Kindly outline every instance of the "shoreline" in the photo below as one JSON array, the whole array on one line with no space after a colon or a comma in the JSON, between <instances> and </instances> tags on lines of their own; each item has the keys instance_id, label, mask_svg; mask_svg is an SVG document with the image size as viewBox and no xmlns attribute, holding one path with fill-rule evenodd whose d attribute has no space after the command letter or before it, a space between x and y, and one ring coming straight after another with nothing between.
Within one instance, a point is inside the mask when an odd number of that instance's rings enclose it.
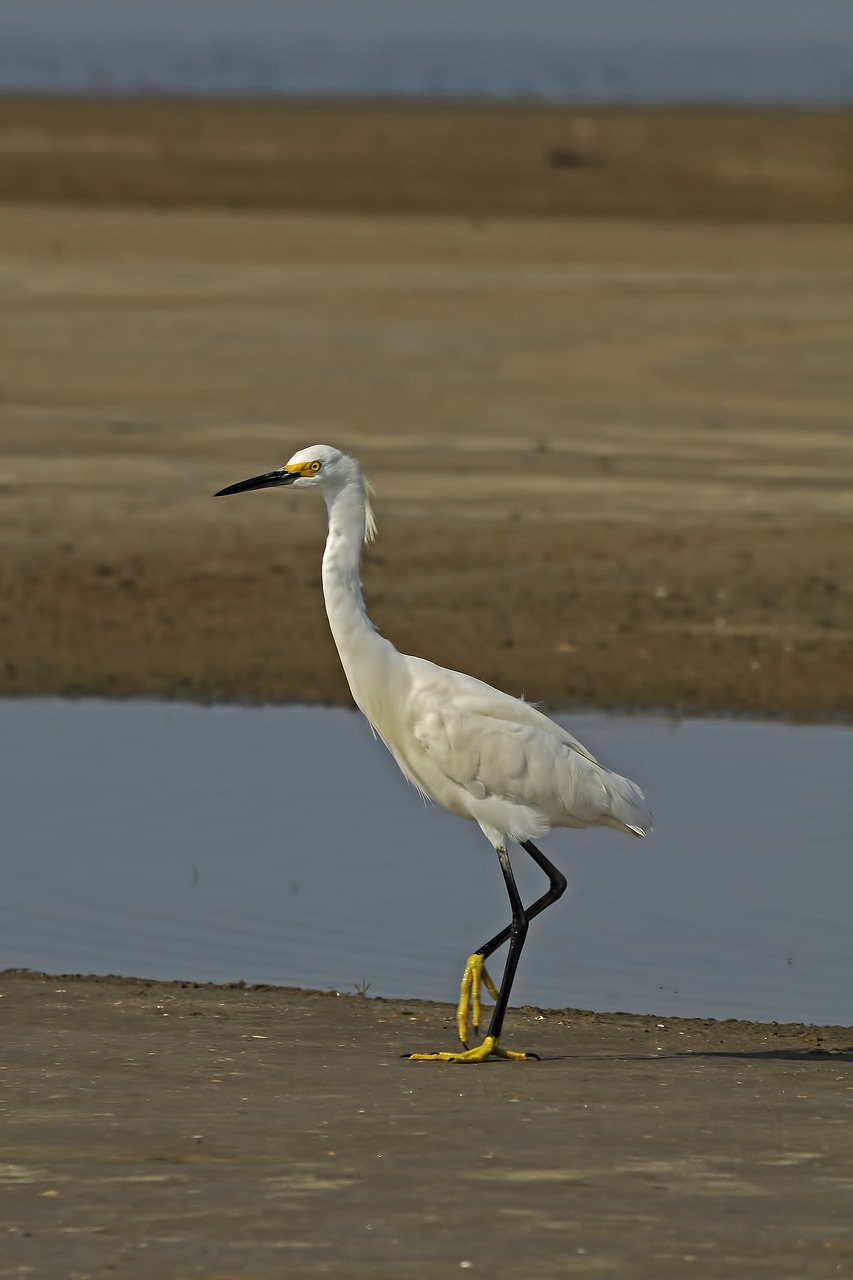
<instances>
[{"instance_id":1,"label":"shoreline","mask_svg":"<svg viewBox=\"0 0 853 1280\"><path fill-rule=\"evenodd\" d=\"M369 995L360 992L238 980L222 982L175 978L166 979L111 973L51 973L40 970L13 967L0 970L0 989L4 982L32 981L44 984L67 982L98 987L108 985L136 990L141 988L168 991L242 993L308 1000L321 999L363 1002L394 1010L416 1008L450 1031L455 1029L456 1005L450 1002L417 997ZM569 1007L527 1005L510 1005L509 1012L530 1024L544 1015L558 1022L590 1026L608 1026L647 1030L650 1024L666 1023L700 1034L719 1029L752 1033L762 1032L774 1038L812 1037L814 1051L853 1053L853 1024L766 1020L752 1018L662 1014Z\"/></svg>"},{"instance_id":2,"label":"shoreline","mask_svg":"<svg viewBox=\"0 0 853 1280\"><path fill-rule=\"evenodd\" d=\"M712 720L782 725L786 726L847 727L853 724L853 713L843 710L836 712L793 711L785 709L758 711L720 707L686 709L661 705L632 705L585 703L560 703L541 698L534 704L552 716L599 716L672 721ZM78 692L47 689L17 689L13 691L0 691L0 700L22 701L31 700L134 702L184 705L198 707L231 706L247 709L258 707L321 707L349 711L356 715L362 714L351 698L306 701L296 697L236 695L228 698L216 694L206 695L183 692L101 692L97 690Z\"/></svg>"}]
</instances>

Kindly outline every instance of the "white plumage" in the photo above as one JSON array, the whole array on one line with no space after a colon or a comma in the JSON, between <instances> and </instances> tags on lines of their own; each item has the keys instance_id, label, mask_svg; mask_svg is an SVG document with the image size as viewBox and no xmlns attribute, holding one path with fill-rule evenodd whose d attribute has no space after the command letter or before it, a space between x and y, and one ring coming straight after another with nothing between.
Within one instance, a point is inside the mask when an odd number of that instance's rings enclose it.
<instances>
[{"instance_id":1,"label":"white plumage","mask_svg":"<svg viewBox=\"0 0 853 1280\"><path fill-rule=\"evenodd\" d=\"M511 986L529 920L562 894L566 880L531 842L557 827L607 826L642 836L652 824L642 791L635 783L604 768L575 738L532 705L496 690L478 679L399 652L376 631L365 610L359 575L362 543L376 533L366 482L356 460L329 446L317 445L297 452L284 467L221 490L221 495L280 485L319 490L326 500L329 524L322 574L328 620L354 699L394 757L404 775L424 795L454 813L477 822L498 853L512 907L513 923L469 957L457 1015L464 1046L469 1011L478 1025L481 980L497 999L488 1035L482 1045L458 1054L413 1055L474 1062L490 1056L525 1057L498 1049L498 1040ZM519 842L549 876L550 890L525 911L520 901L506 851L508 840ZM483 968L483 960L507 939L511 948L499 994Z\"/></svg>"}]
</instances>

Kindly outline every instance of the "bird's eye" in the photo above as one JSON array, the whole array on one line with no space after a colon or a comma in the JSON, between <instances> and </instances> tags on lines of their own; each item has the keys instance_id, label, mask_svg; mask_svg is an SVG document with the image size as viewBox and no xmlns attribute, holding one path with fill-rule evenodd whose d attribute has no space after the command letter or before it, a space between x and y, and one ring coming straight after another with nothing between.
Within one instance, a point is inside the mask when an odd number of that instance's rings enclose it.
<instances>
[{"instance_id":1,"label":"bird's eye","mask_svg":"<svg viewBox=\"0 0 853 1280\"><path fill-rule=\"evenodd\" d=\"M322 465L320 461L314 460L309 465L308 470L313 473L315 473L319 471Z\"/></svg>"}]
</instances>

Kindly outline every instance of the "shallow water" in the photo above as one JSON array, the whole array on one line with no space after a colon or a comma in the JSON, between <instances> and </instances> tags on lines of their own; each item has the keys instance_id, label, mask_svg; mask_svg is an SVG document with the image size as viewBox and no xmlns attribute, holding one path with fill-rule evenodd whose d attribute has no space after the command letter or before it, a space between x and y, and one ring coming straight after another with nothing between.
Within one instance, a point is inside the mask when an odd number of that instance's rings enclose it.
<instances>
[{"instance_id":1,"label":"shallow water","mask_svg":"<svg viewBox=\"0 0 853 1280\"><path fill-rule=\"evenodd\" d=\"M423 804L357 713L330 708L220 706L32 699L0 702L4 828L0 922L0 967L222 981L242 980L410 997L454 999L466 955L505 923L509 912L495 855L476 827ZM853 1023L853 877L849 804L853 733L849 728L713 720L680 722L586 714L560 718L606 763L646 786L657 828L646 842L605 831L554 832L544 847L570 878L567 896L532 925L513 995L515 1004L822 1023ZM523 897L541 893L541 877L519 849L513 853Z\"/></svg>"},{"instance_id":2,"label":"shallow water","mask_svg":"<svg viewBox=\"0 0 853 1280\"><path fill-rule=\"evenodd\" d=\"M144 5L116 4L116 0L0 0L0 88L48 91L199 93L402 99L528 99L636 103L648 102L837 103L850 101L853 17L847 0L718 0L712 5L673 0L598 0L595 4L555 0L435 0L428 6L409 0L290 0L245 0L239 5L217 0L150 0Z\"/></svg>"}]
</instances>

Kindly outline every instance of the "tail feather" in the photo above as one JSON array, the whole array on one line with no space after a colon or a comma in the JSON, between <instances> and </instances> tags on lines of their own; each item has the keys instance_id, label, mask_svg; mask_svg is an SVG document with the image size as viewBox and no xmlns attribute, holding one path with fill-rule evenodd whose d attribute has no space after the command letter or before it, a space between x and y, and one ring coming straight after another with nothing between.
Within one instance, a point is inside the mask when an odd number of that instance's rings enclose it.
<instances>
[{"instance_id":1,"label":"tail feather","mask_svg":"<svg viewBox=\"0 0 853 1280\"><path fill-rule=\"evenodd\" d=\"M645 800L645 795L641 788L631 780L609 772L607 780L607 789L610 806L609 816L613 821L607 825L614 825L627 830L639 837L643 837L652 831L652 817Z\"/></svg>"}]
</instances>

